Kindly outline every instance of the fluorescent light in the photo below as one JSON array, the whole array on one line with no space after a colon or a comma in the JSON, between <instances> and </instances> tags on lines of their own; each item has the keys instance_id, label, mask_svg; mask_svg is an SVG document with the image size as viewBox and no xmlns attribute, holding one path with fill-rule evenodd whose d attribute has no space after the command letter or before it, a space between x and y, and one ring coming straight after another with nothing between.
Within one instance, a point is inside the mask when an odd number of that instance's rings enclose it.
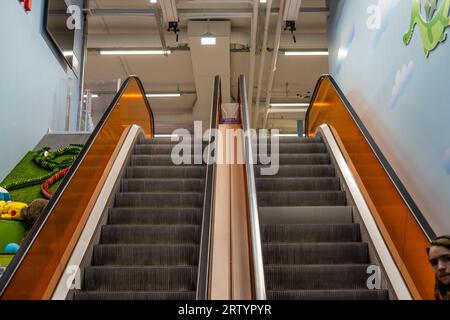
<instances>
[{"instance_id":1,"label":"fluorescent light","mask_svg":"<svg viewBox=\"0 0 450 320\"><path fill-rule=\"evenodd\" d=\"M157 0L150 0L150 3L157 3Z\"/></svg>"},{"instance_id":2,"label":"fluorescent light","mask_svg":"<svg viewBox=\"0 0 450 320\"><path fill-rule=\"evenodd\" d=\"M100 96L97 94L91 94L91 98L97 98ZM89 96L85 95L84 94L84 98L87 98Z\"/></svg>"},{"instance_id":3,"label":"fluorescent light","mask_svg":"<svg viewBox=\"0 0 450 320\"><path fill-rule=\"evenodd\" d=\"M270 106L273 107L282 107L309 107L309 103L271 103Z\"/></svg>"},{"instance_id":4,"label":"fluorescent light","mask_svg":"<svg viewBox=\"0 0 450 320\"><path fill-rule=\"evenodd\" d=\"M63 53L64 57L70 57L74 55L73 51L64 51Z\"/></svg>"},{"instance_id":5,"label":"fluorescent light","mask_svg":"<svg viewBox=\"0 0 450 320\"><path fill-rule=\"evenodd\" d=\"M162 50L101 50L100 53L102 55L159 55L170 54L171 52L170 50L166 51Z\"/></svg>"},{"instance_id":6,"label":"fluorescent light","mask_svg":"<svg viewBox=\"0 0 450 320\"><path fill-rule=\"evenodd\" d=\"M274 134L271 136L278 137L297 137L300 135L296 134Z\"/></svg>"},{"instance_id":7,"label":"fluorescent light","mask_svg":"<svg viewBox=\"0 0 450 320\"><path fill-rule=\"evenodd\" d=\"M216 37L214 35L210 34L207 34L201 37L201 45L216 45Z\"/></svg>"},{"instance_id":8,"label":"fluorescent light","mask_svg":"<svg viewBox=\"0 0 450 320\"><path fill-rule=\"evenodd\" d=\"M146 94L147 97L159 98L166 97L180 97L181 95L181 93L154 93L150 94Z\"/></svg>"},{"instance_id":9,"label":"fluorescent light","mask_svg":"<svg viewBox=\"0 0 450 320\"><path fill-rule=\"evenodd\" d=\"M328 51L286 51L283 53L287 56L328 56Z\"/></svg>"},{"instance_id":10,"label":"fluorescent light","mask_svg":"<svg viewBox=\"0 0 450 320\"><path fill-rule=\"evenodd\" d=\"M179 138L179 135L173 134L155 134L155 136L153 137L158 138Z\"/></svg>"},{"instance_id":11,"label":"fluorescent light","mask_svg":"<svg viewBox=\"0 0 450 320\"><path fill-rule=\"evenodd\" d=\"M260 0L260 3L266 3L268 1L264 0Z\"/></svg>"}]
</instances>

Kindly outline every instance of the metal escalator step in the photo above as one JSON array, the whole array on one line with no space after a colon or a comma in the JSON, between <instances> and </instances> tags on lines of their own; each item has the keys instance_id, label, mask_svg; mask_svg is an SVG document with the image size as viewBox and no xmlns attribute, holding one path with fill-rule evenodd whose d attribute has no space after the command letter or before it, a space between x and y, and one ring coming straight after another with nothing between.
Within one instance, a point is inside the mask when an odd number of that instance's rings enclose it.
<instances>
[{"instance_id":1,"label":"metal escalator step","mask_svg":"<svg viewBox=\"0 0 450 320\"><path fill-rule=\"evenodd\" d=\"M133 167L128 167L126 171L126 178L138 178L142 179L147 178L177 178L181 179L192 178L205 178L206 174L206 166L202 165L195 166L183 165L181 166L153 166L141 167L137 166Z\"/></svg>"},{"instance_id":2,"label":"metal escalator step","mask_svg":"<svg viewBox=\"0 0 450 320\"><path fill-rule=\"evenodd\" d=\"M296 153L291 154L283 153L285 154L280 154L279 159L279 165L313 165L330 164L331 162L329 154L325 153L305 154L307 153L301 154L294 154Z\"/></svg>"},{"instance_id":3,"label":"metal escalator step","mask_svg":"<svg viewBox=\"0 0 450 320\"><path fill-rule=\"evenodd\" d=\"M259 207L260 220L262 224L351 224L353 221L352 207L348 206L329 206L325 207L323 206L317 207L319 206L311 207L304 206L300 207Z\"/></svg>"},{"instance_id":4,"label":"metal escalator step","mask_svg":"<svg viewBox=\"0 0 450 320\"><path fill-rule=\"evenodd\" d=\"M164 224L201 224L202 218L203 208L194 207L156 208L148 208L144 207L140 208L137 207L133 208L110 208L108 220L109 224Z\"/></svg>"},{"instance_id":5,"label":"metal escalator step","mask_svg":"<svg viewBox=\"0 0 450 320\"><path fill-rule=\"evenodd\" d=\"M174 141L173 142L171 138L154 138L150 139L142 139L138 141L138 144L176 144L180 143L180 141ZM194 142L206 144L207 142L202 140L202 139L195 138L195 140L191 135L190 140L193 144ZM187 143L187 140L183 140L181 141L183 143Z\"/></svg>"},{"instance_id":6,"label":"metal escalator step","mask_svg":"<svg viewBox=\"0 0 450 320\"><path fill-rule=\"evenodd\" d=\"M366 290L360 289L358 290L300 290L278 291L270 290L267 292L267 296L268 300L389 300L389 294L387 290Z\"/></svg>"},{"instance_id":7,"label":"metal escalator step","mask_svg":"<svg viewBox=\"0 0 450 320\"><path fill-rule=\"evenodd\" d=\"M170 155L174 150L175 144L137 144L133 150L133 154L143 155L144 154L150 155L157 154L166 154ZM183 149L184 152L189 152L189 154L203 154L204 145L199 151L194 145L185 144L178 146L176 152L178 155L177 151Z\"/></svg>"},{"instance_id":8,"label":"metal escalator step","mask_svg":"<svg viewBox=\"0 0 450 320\"><path fill-rule=\"evenodd\" d=\"M295 290L352 289L367 289L367 281L369 277L367 273L368 265L265 265L266 290Z\"/></svg>"},{"instance_id":9,"label":"metal escalator step","mask_svg":"<svg viewBox=\"0 0 450 320\"><path fill-rule=\"evenodd\" d=\"M321 143L323 142L322 138L318 137L309 138L305 137L290 137L280 136L282 137L277 137L278 142L281 143L291 143L295 144L304 143ZM259 137L253 138L252 137L252 142L256 143L262 141L261 137L257 136ZM270 136L269 138L265 138L265 140L270 142L274 140Z\"/></svg>"},{"instance_id":10,"label":"metal escalator step","mask_svg":"<svg viewBox=\"0 0 450 320\"><path fill-rule=\"evenodd\" d=\"M263 254L265 263L271 265L282 264L286 265L295 264L363 264L368 263L368 247L366 243L268 243L263 245Z\"/></svg>"},{"instance_id":11,"label":"metal escalator step","mask_svg":"<svg viewBox=\"0 0 450 320\"><path fill-rule=\"evenodd\" d=\"M294 192L290 191L288 192L258 192L258 202L259 206L330 206L346 206L346 193L342 191L302 191Z\"/></svg>"},{"instance_id":12,"label":"metal escalator step","mask_svg":"<svg viewBox=\"0 0 450 320\"><path fill-rule=\"evenodd\" d=\"M174 193L166 192L144 193L138 192L136 193L120 193L116 194L115 203L116 207L146 207L150 206L165 207L203 207L204 193L202 192L184 192Z\"/></svg>"},{"instance_id":13,"label":"metal escalator step","mask_svg":"<svg viewBox=\"0 0 450 320\"><path fill-rule=\"evenodd\" d=\"M175 165L178 159L173 159L171 155L169 154L160 155L156 154L150 155L131 155L130 166L154 166L152 165L161 166L166 166ZM194 158L193 154L191 157L188 157L190 163L186 162L185 165L194 164L198 165L203 163L204 159L201 157Z\"/></svg>"},{"instance_id":14,"label":"metal escalator step","mask_svg":"<svg viewBox=\"0 0 450 320\"><path fill-rule=\"evenodd\" d=\"M305 225L307 224L295 225L288 224L290 225L262 225L262 243L274 243L278 242L283 243L302 242L306 242L310 243L315 242L360 242L360 228L359 224L330 224L332 225L317 224Z\"/></svg>"},{"instance_id":15,"label":"metal escalator step","mask_svg":"<svg viewBox=\"0 0 450 320\"><path fill-rule=\"evenodd\" d=\"M285 177L293 178L296 177L312 177L316 178L321 177L336 177L336 172L334 166L330 165L280 165L277 173L273 176L267 176L262 175L261 168L268 168L268 166L255 165L255 174L256 178Z\"/></svg>"},{"instance_id":16,"label":"metal escalator step","mask_svg":"<svg viewBox=\"0 0 450 320\"><path fill-rule=\"evenodd\" d=\"M326 145L323 143L297 143L299 144L293 143L279 143L279 150L280 154L287 153L326 153L327 151Z\"/></svg>"},{"instance_id":17,"label":"metal escalator step","mask_svg":"<svg viewBox=\"0 0 450 320\"><path fill-rule=\"evenodd\" d=\"M199 245L188 244L166 245L122 245L98 245L94 246L93 255L93 265L100 266L108 265L135 266L151 265L168 266L180 266L197 265L199 256Z\"/></svg>"},{"instance_id":18,"label":"metal escalator step","mask_svg":"<svg viewBox=\"0 0 450 320\"><path fill-rule=\"evenodd\" d=\"M84 278L86 291L193 291L196 289L197 274L197 267L189 266L163 267L129 267L103 266L99 267L95 266L90 266L85 268Z\"/></svg>"},{"instance_id":19,"label":"metal escalator step","mask_svg":"<svg viewBox=\"0 0 450 320\"><path fill-rule=\"evenodd\" d=\"M340 179L336 177L331 177L329 178L262 178L256 179L256 187L258 192L267 191L314 191L318 190L333 191L339 191L341 188Z\"/></svg>"},{"instance_id":20,"label":"metal escalator step","mask_svg":"<svg viewBox=\"0 0 450 320\"><path fill-rule=\"evenodd\" d=\"M178 291L172 292L154 291L136 292L118 291L114 292L98 291L76 291L74 294L74 300L195 300L196 295L196 291L184 291L186 292Z\"/></svg>"},{"instance_id":21,"label":"metal escalator step","mask_svg":"<svg viewBox=\"0 0 450 320\"><path fill-rule=\"evenodd\" d=\"M205 186L205 179L123 179L121 182L121 192L187 192L204 192Z\"/></svg>"},{"instance_id":22,"label":"metal escalator step","mask_svg":"<svg viewBox=\"0 0 450 320\"><path fill-rule=\"evenodd\" d=\"M201 228L197 225L106 225L102 227L101 234L101 243L104 244L175 244L179 243L186 244L196 244L200 243Z\"/></svg>"}]
</instances>

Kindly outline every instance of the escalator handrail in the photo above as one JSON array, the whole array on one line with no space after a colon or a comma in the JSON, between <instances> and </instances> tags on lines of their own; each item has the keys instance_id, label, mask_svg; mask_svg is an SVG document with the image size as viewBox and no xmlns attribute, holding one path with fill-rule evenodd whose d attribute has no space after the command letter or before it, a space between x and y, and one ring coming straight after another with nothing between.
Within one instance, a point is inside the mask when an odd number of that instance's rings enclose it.
<instances>
[{"instance_id":1,"label":"escalator handrail","mask_svg":"<svg viewBox=\"0 0 450 320\"><path fill-rule=\"evenodd\" d=\"M29 235L26 238L21 245L19 250L0 279L0 297L2 296L31 247L37 238L41 230L46 223L68 185L97 138L101 130L114 110L131 81L136 81L143 96L146 97L144 88L139 78L135 76L129 76L124 82L112 101L110 105L95 128L78 156L71 166L67 174L63 179L60 185L30 231ZM154 117L148 99L144 98L151 120L151 135L154 136Z\"/></svg>"},{"instance_id":2,"label":"escalator handrail","mask_svg":"<svg viewBox=\"0 0 450 320\"><path fill-rule=\"evenodd\" d=\"M393 183L420 227L429 241L435 238L436 234L415 202L385 157L365 126L344 94L334 79L331 75L322 75L317 82L309 107L306 114L305 122L305 126L308 135L309 127L309 117L320 89L321 85L324 80L329 80L340 99L369 145L382 166Z\"/></svg>"},{"instance_id":3,"label":"escalator handrail","mask_svg":"<svg viewBox=\"0 0 450 320\"><path fill-rule=\"evenodd\" d=\"M259 215L255 179L252 145L251 127L250 126L248 105L245 76L241 75L239 78L239 101L241 108L241 117L244 133L244 152L246 163L245 167L249 216L249 230L251 242L251 247L252 275L254 295L256 300L266 300L266 293L264 271L261 240Z\"/></svg>"},{"instance_id":4,"label":"escalator handrail","mask_svg":"<svg viewBox=\"0 0 450 320\"><path fill-rule=\"evenodd\" d=\"M212 215L214 203L215 169L215 165L210 160L211 155L209 151L208 156L208 161L206 175L204 202L203 213L201 239L197 285L196 300L207 300L208 298L210 262L211 250L212 222ZM221 79L218 75L214 77L213 97L212 95L211 111L210 128L213 130L217 129L220 112L221 102ZM209 142L211 145L213 137L211 135Z\"/></svg>"}]
</instances>

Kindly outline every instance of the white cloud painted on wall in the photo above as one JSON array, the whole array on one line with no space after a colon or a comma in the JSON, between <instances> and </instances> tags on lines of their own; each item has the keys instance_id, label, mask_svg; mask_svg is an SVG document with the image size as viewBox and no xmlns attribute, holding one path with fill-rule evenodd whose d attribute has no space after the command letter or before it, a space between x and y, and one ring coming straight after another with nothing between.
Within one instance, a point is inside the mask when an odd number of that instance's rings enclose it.
<instances>
[{"instance_id":1,"label":"white cloud painted on wall","mask_svg":"<svg viewBox=\"0 0 450 320\"><path fill-rule=\"evenodd\" d=\"M349 51L349 47L350 47L355 37L355 24L350 25L343 34L340 41L340 47L338 51L337 63L336 68L336 73L340 73L341 68L343 63L346 59L348 55Z\"/></svg>"},{"instance_id":2,"label":"white cloud painted on wall","mask_svg":"<svg viewBox=\"0 0 450 320\"><path fill-rule=\"evenodd\" d=\"M395 82L392 91L392 96L389 105L390 108L394 108L399 98L403 93L405 89L410 81L414 72L414 70L415 66L413 61L411 61L407 64L404 64L401 68L401 69L397 71L395 78Z\"/></svg>"},{"instance_id":3,"label":"white cloud painted on wall","mask_svg":"<svg viewBox=\"0 0 450 320\"><path fill-rule=\"evenodd\" d=\"M445 153L444 155L444 159L445 169L448 175L450 175L450 148L448 148Z\"/></svg>"},{"instance_id":4,"label":"white cloud painted on wall","mask_svg":"<svg viewBox=\"0 0 450 320\"><path fill-rule=\"evenodd\" d=\"M372 36L369 46L369 51L373 53L377 46L382 36L388 28L391 17L395 9L400 2L400 0L378 0L377 6L379 14L380 23L378 28L373 29Z\"/></svg>"}]
</instances>

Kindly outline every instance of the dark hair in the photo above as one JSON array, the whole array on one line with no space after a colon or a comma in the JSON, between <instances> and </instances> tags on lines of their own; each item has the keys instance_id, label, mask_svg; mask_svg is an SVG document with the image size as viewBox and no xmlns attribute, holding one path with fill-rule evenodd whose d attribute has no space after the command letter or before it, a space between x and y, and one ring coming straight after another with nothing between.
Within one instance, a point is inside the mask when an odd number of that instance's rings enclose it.
<instances>
[{"instance_id":1,"label":"dark hair","mask_svg":"<svg viewBox=\"0 0 450 320\"><path fill-rule=\"evenodd\" d=\"M431 248L432 247L438 246L440 247L444 247L450 250L450 236L445 235L447 236L442 236L438 237L432 241L431 241L430 245L427 249L427 253L428 255ZM448 286L444 286L436 277L435 286L435 298L439 300L442 298L444 298L449 294L449 290Z\"/></svg>"}]
</instances>

